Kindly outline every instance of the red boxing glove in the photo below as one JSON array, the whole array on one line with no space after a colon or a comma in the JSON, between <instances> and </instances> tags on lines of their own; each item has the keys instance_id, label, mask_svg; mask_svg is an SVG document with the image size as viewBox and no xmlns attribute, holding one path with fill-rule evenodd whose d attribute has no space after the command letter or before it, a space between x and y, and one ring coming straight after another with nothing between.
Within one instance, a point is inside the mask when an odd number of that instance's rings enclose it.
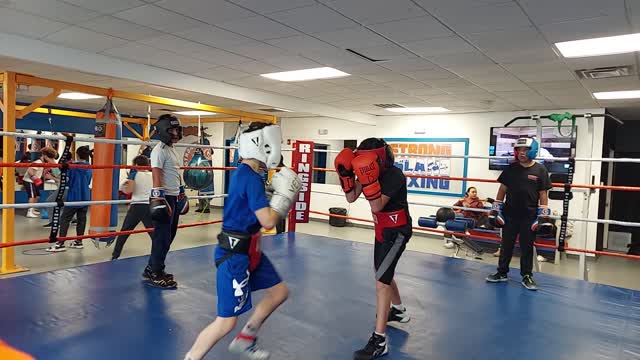
<instances>
[{"instance_id":1,"label":"red boxing glove","mask_svg":"<svg viewBox=\"0 0 640 360\"><path fill-rule=\"evenodd\" d=\"M358 156L351 162L354 169L355 176L362 185L362 190L367 200L374 200L381 197L381 186L378 180L380 173L380 169L377 156L373 153L365 153Z\"/></svg>"},{"instance_id":2,"label":"red boxing glove","mask_svg":"<svg viewBox=\"0 0 640 360\"><path fill-rule=\"evenodd\" d=\"M347 193L353 190L355 183L355 176L353 170L352 162L355 157L354 152L348 148L344 148L336 157L334 161L334 166L339 177L342 188L345 193Z\"/></svg>"},{"instance_id":3,"label":"red boxing glove","mask_svg":"<svg viewBox=\"0 0 640 360\"><path fill-rule=\"evenodd\" d=\"M43 183L42 179L40 178L34 178L32 179L33 181L33 185L34 183L35 187L41 187Z\"/></svg>"}]
</instances>

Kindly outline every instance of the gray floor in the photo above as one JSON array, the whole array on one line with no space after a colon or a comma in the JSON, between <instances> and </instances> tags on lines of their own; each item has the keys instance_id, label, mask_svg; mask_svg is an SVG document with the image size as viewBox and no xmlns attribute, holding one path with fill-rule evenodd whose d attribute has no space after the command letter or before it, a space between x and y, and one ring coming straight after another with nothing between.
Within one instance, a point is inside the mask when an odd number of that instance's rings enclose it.
<instances>
[{"instance_id":1,"label":"gray floor","mask_svg":"<svg viewBox=\"0 0 640 360\"><path fill-rule=\"evenodd\" d=\"M103 242L98 250L90 240L84 240L85 249L80 250L68 248L66 252L53 254L45 252L46 244L15 247L17 265L29 268L29 272L0 276L0 278L54 270L101 262L110 261L112 248L105 248ZM640 262L626 259L607 257L600 257L588 261L589 281L599 283L640 290ZM373 243L373 230L353 226L341 227L333 227L323 221L314 221L307 224L298 224L297 232L326 236L331 238L369 243ZM176 250L215 243L220 224L180 229L171 249ZM16 216L16 241L47 237L50 230L42 227L44 220L27 218L19 212ZM408 245L408 250L451 256L454 250L444 248L442 237L415 235ZM562 258L559 266L549 262L540 262L540 271L564 277L577 278L579 273L577 257ZM150 252L150 238L145 234L131 235L120 257L144 256ZM190 223L218 219L223 215L221 209L212 209L211 214L198 214L193 211L181 218L181 223ZM496 264L498 259L489 254L485 254L482 260L466 258L470 261L480 261L490 264ZM121 224L126 211L123 206L119 214ZM511 265L518 268L519 259L514 258ZM511 271L512 277L519 278L518 271ZM75 235L75 229L72 225L68 235Z\"/></svg>"}]
</instances>

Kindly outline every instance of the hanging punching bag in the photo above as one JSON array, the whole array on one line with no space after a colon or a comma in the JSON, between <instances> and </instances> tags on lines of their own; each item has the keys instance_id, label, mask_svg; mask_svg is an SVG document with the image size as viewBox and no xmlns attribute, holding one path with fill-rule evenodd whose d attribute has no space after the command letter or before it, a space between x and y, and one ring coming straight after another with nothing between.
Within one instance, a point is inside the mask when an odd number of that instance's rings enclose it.
<instances>
[{"instance_id":1,"label":"hanging punching bag","mask_svg":"<svg viewBox=\"0 0 640 360\"><path fill-rule=\"evenodd\" d=\"M183 178L186 185L188 187L195 190L201 190L211 185L213 181L213 171L210 169L188 169L183 172ZM201 148L197 148L191 160L187 165L191 167L212 167L211 163L204 155Z\"/></svg>"}]
</instances>

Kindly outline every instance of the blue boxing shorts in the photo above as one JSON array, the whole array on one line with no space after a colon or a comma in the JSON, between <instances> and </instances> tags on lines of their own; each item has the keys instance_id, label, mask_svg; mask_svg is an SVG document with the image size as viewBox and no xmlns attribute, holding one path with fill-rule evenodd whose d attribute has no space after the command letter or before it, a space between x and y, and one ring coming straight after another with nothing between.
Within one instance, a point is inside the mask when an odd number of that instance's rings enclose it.
<instances>
[{"instance_id":1,"label":"blue boxing shorts","mask_svg":"<svg viewBox=\"0 0 640 360\"><path fill-rule=\"evenodd\" d=\"M253 272L249 272L249 256L242 254L234 254L218 265L216 277L218 302L218 317L236 317L248 311L252 308L251 293L260 290L270 288L282 282L282 280L267 256L263 253L260 261L256 268ZM214 257L216 262L227 254L228 251L216 246Z\"/></svg>"}]
</instances>

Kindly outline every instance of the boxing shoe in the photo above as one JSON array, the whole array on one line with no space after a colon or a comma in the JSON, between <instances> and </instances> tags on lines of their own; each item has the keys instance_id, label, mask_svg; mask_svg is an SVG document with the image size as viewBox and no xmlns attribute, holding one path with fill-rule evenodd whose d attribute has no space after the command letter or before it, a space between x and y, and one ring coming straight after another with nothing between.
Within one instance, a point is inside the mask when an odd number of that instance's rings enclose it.
<instances>
[{"instance_id":1,"label":"boxing shoe","mask_svg":"<svg viewBox=\"0 0 640 360\"><path fill-rule=\"evenodd\" d=\"M233 339L229 346L228 350L233 353L240 354L247 359L252 360L265 360L269 359L270 355L268 351L262 349L257 346L257 337L244 334L240 333Z\"/></svg>"},{"instance_id":2,"label":"boxing shoe","mask_svg":"<svg viewBox=\"0 0 640 360\"><path fill-rule=\"evenodd\" d=\"M408 323L410 320L410 318L405 307L402 311L396 308L397 307L392 306L390 309L387 322L393 322Z\"/></svg>"},{"instance_id":3,"label":"boxing shoe","mask_svg":"<svg viewBox=\"0 0 640 360\"><path fill-rule=\"evenodd\" d=\"M368 343L366 344L364 348L354 352L353 359L356 360L369 360L376 359L385 355L388 353L388 349L386 336L379 335L374 332L369 339Z\"/></svg>"}]
</instances>

